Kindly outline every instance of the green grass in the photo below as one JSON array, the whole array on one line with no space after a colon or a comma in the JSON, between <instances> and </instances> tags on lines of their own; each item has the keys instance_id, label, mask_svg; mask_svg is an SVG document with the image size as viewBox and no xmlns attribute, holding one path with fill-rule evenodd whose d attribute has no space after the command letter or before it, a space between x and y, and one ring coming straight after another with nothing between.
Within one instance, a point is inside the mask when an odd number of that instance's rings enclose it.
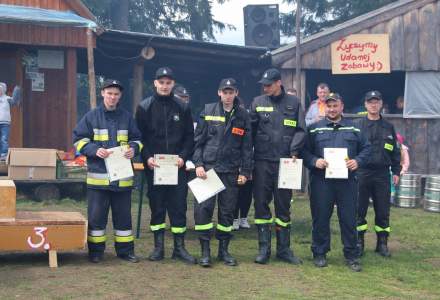
<instances>
[{"instance_id":1,"label":"green grass","mask_svg":"<svg viewBox=\"0 0 440 300\"><path fill-rule=\"evenodd\" d=\"M332 250L329 254L329 267L320 270L313 266L310 249L311 231L310 211L307 199L298 199L293 205L293 248L305 263L300 266L291 266L273 259L265 266L253 263L257 250L256 232L254 228L235 233L230 249L241 264L237 267L228 267L218 263L208 270L195 265L190 266L171 260L172 238L167 232L166 259L158 264L145 260L152 247L152 235L147 228L149 213L148 205L144 206L141 239L136 241L136 252L143 260L138 264L130 264L115 258L111 240L107 245L105 260L102 264L94 265L87 262L86 251L59 254L59 269L48 269L46 254L10 253L0 254L0 299L222 299L313 299L318 298L343 299L440 299L440 262L439 215L421 210L393 208L391 214L392 234L390 238L391 259L382 258L374 253L375 235L370 231L366 237L366 254L362 260L363 272L354 274L344 264L336 214L332 220ZM85 203L66 199L59 202L55 201L36 203L25 200L18 200L17 207L22 210L61 210L86 212ZM196 234L190 229L186 243L190 252L199 257L199 246ZM136 222L137 201L133 206L133 222ZM191 208L188 213L189 227L193 227ZM370 207L368 218L370 226L374 216ZM217 243L214 239L211 252L216 255Z\"/></svg>"}]
</instances>

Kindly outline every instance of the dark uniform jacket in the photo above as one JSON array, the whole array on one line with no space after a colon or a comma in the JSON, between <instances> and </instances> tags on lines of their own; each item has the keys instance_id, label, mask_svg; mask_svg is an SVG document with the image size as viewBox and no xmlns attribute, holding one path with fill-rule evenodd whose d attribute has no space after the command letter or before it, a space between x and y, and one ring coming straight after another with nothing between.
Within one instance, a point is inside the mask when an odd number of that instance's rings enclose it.
<instances>
[{"instance_id":1,"label":"dark uniform jacket","mask_svg":"<svg viewBox=\"0 0 440 300\"><path fill-rule=\"evenodd\" d=\"M201 114L199 122L196 128L195 137L195 148L193 157L193 161L196 167L202 166L206 169L214 168L216 172L223 173L237 172L249 178L252 171L252 134L249 114L244 108L240 107L237 97L234 101L234 106L228 121L225 115L221 101L216 103L206 104L204 109Z\"/></svg>"},{"instance_id":2,"label":"dark uniform jacket","mask_svg":"<svg viewBox=\"0 0 440 300\"><path fill-rule=\"evenodd\" d=\"M398 144L394 127L392 124L382 118L376 121L369 121L366 117L355 121L356 126L366 135L372 147L371 154L367 164L361 169L370 170L381 170L388 171L390 166L394 175L400 175L401 168L400 161L401 157L400 148Z\"/></svg>"},{"instance_id":3,"label":"dark uniform jacket","mask_svg":"<svg viewBox=\"0 0 440 300\"><path fill-rule=\"evenodd\" d=\"M344 118L342 118L337 124L326 119L324 119L311 125L308 129L307 141L303 152L304 164L311 170L311 174L325 176L325 170L322 170L315 167L316 161L320 158L324 158L324 148L347 148L348 156L349 159L354 159L357 161L359 168L364 167L367 165L369 157L371 154L371 146L366 137L359 128L356 127L352 121ZM349 172L349 176L353 176L353 172Z\"/></svg>"},{"instance_id":4,"label":"dark uniform jacket","mask_svg":"<svg viewBox=\"0 0 440 300\"><path fill-rule=\"evenodd\" d=\"M144 145L142 156L144 163L155 154L172 154L179 155L184 161L188 159L192 152L194 143L194 134L193 121L190 109L188 105L174 96L173 94L165 97L156 94L147 98L140 103L136 112L136 122L142 134L142 142Z\"/></svg>"},{"instance_id":5,"label":"dark uniform jacket","mask_svg":"<svg viewBox=\"0 0 440 300\"><path fill-rule=\"evenodd\" d=\"M110 183L105 164L104 159L97 157L96 153L99 148L103 148L107 149L127 144L135 150L135 155L139 154L142 148L141 135L130 113L118 107L113 111L106 110L103 104L88 112L79 122L73 132L73 140L76 150L87 157L87 166L88 170L87 179L87 184L89 188L101 189L120 190L130 189L133 185L133 178L129 178L122 180Z\"/></svg>"},{"instance_id":6,"label":"dark uniform jacket","mask_svg":"<svg viewBox=\"0 0 440 300\"><path fill-rule=\"evenodd\" d=\"M304 116L304 112L298 98L294 96L286 94L283 87L281 95L275 97L264 95L255 98L251 105L250 110L254 141L254 160L266 160L278 163L280 158L285 158L299 155L305 141L306 130Z\"/></svg>"}]
</instances>

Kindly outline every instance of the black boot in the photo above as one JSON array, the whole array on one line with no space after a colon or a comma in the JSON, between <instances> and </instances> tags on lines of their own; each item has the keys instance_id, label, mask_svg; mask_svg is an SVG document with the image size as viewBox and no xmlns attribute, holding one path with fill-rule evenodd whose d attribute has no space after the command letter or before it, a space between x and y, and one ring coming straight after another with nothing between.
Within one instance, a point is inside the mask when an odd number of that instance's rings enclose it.
<instances>
[{"instance_id":1,"label":"black boot","mask_svg":"<svg viewBox=\"0 0 440 300\"><path fill-rule=\"evenodd\" d=\"M148 258L151 261L159 261L164 259L164 234L165 234L164 230L154 231L154 249Z\"/></svg>"},{"instance_id":2,"label":"black boot","mask_svg":"<svg viewBox=\"0 0 440 300\"><path fill-rule=\"evenodd\" d=\"M365 232L358 232L357 246L359 254L359 257L362 257L364 254L364 246L365 248L364 236Z\"/></svg>"},{"instance_id":3,"label":"black boot","mask_svg":"<svg viewBox=\"0 0 440 300\"><path fill-rule=\"evenodd\" d=\"M290 248L290 226L284 227L276 226L277 249L276 256L279 259L292 264L297 265L302 264L302 260L295 256L294 256L293 252Z\"/></svg>"},{"instance_id":4,"label":"black boot","mask_svg":"<svg viewBox=\"0 0 440 300\"><path fill-rule=\"evenodd\" d=\"M132 263L137 263L139 262L139 258L135 255L133 251L130 252L126 254L120 254L116 255L121 259Z\"/></svg>"},{"instance_id":5,"label":"black boot","mask_svg":"<svg viewBox=\"0 0 440 300\"><path fill-rule=\"evenodd\" d=\"M258 239L259 248L259 252L255 260L255 263L264 264L265 264L269 261L271 254L271 229L269 225L257 225Z\"/></svg>"},{"instance_id":6,"label":"black boot","mask_svg":"<svg viewBox=\"0 0 440 300\"><path fill-rule=\"evenodd\" d=\"M90 262L95 263L100 263L103 259L103 253L89 253L88 258Z\"/></svg>"},{"instance_id":7,"label":"black boot","mask_svg":"<svg viewBox=\"0 0 440 300\"><path fill-rule=\"evenodd\" d=\"M314 255L313 258L313 262L315 266L320 268L327 267L327 260L325 255Z\"/></svg>"},{"instance_id":8,"label":"black boot","mask_svg":"<svg viewBox=\"0 0 440 300\"><path fill-rule=\"evenodd\" d=\"M211 266L210 247L210 241L208 240L204 240L200 239L201 249L201 256L199 260L199 264L203 267L209 267Z\"/></svg>"},{"instance_id":9,"label":"black boot","mask_svg":"<svg viewBox=\"0 0 440 300\"><path fill-rule=\"evenodd\" d=\"M191 264L196 264L197 262L195 258L189 254L185 248L184 243L184 234L174 234L174 248L172 256L173 259L179 259L186 263Z\"/></svg>"},{"instance_id":10,"label":"black boot","mask_svg":"<svg viewBox=\"0 0 440 300\"><path fill-rule=\"evenodd\" d=\"M346 264L352 271L357 272L361 272L362 270L361 264L359 259L346 259Z\"/></svg>"},{"instance_id":11,"label":"black boot","mask_svg":"<svg viewBox=\"0 0 440 300\"><path fill-rule=\"evenodd\" d=\"M380 255L384 257L390 257L391 255L391 254L388 248L387 243L388 238L387 236L379 235L377 237L377 244L376 249L375 251Z\"/></svg>"},{"instance_id":12,"label":"black boot","mask_svg":"<svg viewBox=\"0 0 440 300\"><path fill-rule=\"evenodd\" d=\"M230 255L228 251L229 239L224 239L226 240L219 240L218 257L219 260L223 261L225 265L232 266L237 266L237 260L231 255Z\"/></svg>"}]
</instances>

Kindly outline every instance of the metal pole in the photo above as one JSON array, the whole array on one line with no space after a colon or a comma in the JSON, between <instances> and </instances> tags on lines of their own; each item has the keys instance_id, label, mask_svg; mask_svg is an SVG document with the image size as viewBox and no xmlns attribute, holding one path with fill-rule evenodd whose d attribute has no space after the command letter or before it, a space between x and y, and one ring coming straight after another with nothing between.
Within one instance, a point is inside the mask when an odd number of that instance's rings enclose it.
<instances>
[{"instance_id":1,"label":"metal pole","mask_svg":"<svg viewBox=\"0 0 440 300\"><path fill-rule=\"evenodd\" d=\"M301 87L301 42L300 38L301 14L301 2L302 1L298 0L295 2L297 3L296 14L296 26L295 24L296 32L296 45L295 49L296 59L296 89L298 98L301 99L302 94Z\"/></svg>"}]
</instances>

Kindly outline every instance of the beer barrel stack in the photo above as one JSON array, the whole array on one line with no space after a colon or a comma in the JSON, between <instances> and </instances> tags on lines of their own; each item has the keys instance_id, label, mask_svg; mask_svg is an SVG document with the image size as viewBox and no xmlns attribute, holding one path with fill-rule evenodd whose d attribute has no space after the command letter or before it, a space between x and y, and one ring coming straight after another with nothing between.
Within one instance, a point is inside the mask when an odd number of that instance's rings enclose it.
<instances>
[{"instance_id":1,"label":"beer barrel stack","mask_svg":"<svg viewBox=\"0 0 440 300\"><path fill-rule=\"evenodd\" d=\"M422 193L421 184L421 175L417 174L404 174L401 178L396 193L396 199L395 204L397 207L408 208L415 208L419 206L421 198Z\"/></svg>"},{"instance_id":2,"label":"beer barrel stack","mask_svg":"<svg viewBox=\"0 0 440 300\"><path fill-rule=\"evenodd\" d=\"M434 176L429 176L427 177L424 191L424 202L423 206L426 211L435 212L440 212L440 175L432 175Z\"/></svg>"}]
</instances>

